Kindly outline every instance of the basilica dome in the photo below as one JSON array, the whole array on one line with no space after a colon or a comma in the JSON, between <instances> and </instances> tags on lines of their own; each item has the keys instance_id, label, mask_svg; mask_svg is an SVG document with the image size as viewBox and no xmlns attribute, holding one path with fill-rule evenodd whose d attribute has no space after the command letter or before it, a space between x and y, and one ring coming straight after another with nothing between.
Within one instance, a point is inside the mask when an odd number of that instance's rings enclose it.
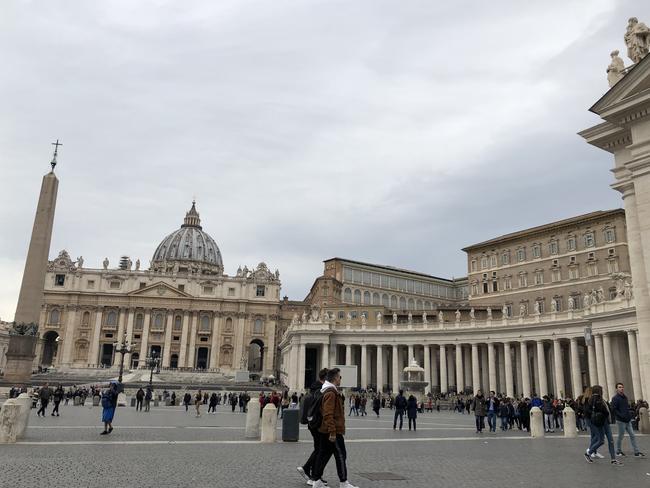
<instances>
[{"instance_id":1,"label":"basilica dome","mask_svg":"<svg viewBox=\"0 0 650 488\"><path fill-rule=\"evenodd\" d=\"M184 272L206 274L221 274L223 270L223 264L220 251L214 239L202 229L198 212L194 201L191 208L186 214L183 225L163 239L157 248L152 258L151 267L154 271L165 272L169 271L176 272Z\"/></svg>"}]
</instances>

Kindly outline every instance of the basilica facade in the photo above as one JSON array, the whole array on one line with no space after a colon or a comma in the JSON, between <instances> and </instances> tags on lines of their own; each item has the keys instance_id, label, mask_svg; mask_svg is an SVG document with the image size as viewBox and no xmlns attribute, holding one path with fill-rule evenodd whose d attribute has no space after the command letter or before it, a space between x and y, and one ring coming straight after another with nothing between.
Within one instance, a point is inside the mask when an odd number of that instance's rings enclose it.
<instances>
[{"instance_id":1,"label":"basilica facade","mask_svg":"<svg viewBox=\"0 0 650 488\"><path fill-rule=\"evenodd\" d=\"M136 346L124 358L126 369L144 367L146 357L159 357L163 368L210 371L228 374L241 369L269 376L275 371L275 354L280 308L280 283L278 271L271 272L263 261L255 269L239 268L235 276L225 274L221 253L214 239L203 228L194 202L181 227L164 238L153 253L149 269L141 269L139 260L134 263L128 258L123 258L119 266L110 266L108 259L104 260L102 269L85 268L81 257L73 262L67 251L61 251L57 258L49 262L45 281L44 302L39 323L40 340L38 344L36 362L41 367L78 368L116 367L121 356L115 353L116 344L125 341Z\"/></svg>"}]
</instances>

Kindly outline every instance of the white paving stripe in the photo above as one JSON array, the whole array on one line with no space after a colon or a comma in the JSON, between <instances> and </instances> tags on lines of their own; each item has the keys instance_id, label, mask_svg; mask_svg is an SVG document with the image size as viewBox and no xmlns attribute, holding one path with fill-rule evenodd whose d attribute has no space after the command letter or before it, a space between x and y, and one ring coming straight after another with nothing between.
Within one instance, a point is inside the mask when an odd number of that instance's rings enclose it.
<instances>
[{"instance_id":1,"label":"white paving stripe","mask_svg":"<svg viewBox=\"0 0 650 488\"><path fill-rule=\"evenodd\" d=\"M156 426L128 426L116 425L115 428L122 430L137 429L168 430L172 429L219 430L245 430L245 426ZM96 429L103 428L99 425L78 425L76 426L30 426L29 429L46 429L50 430L83 429ZM441 430L445 431L450 430L460 430L473 431L473 428L463 427L419 427L418 430ZM347 431L357 430L392 431L392 428L376 427L346 427ZM301 431L307 432L307 428L301 428ZM276 428L281 431L281 425ZM407 428L402 431L408 431Z\"/></svg>"}]
</instances>

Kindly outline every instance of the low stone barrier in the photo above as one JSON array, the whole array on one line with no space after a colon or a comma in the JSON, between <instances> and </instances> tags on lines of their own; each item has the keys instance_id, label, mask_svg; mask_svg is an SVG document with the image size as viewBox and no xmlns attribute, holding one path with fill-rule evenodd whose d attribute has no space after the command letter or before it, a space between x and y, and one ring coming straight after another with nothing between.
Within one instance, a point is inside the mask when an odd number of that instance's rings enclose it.
<instances>
[{"instance_id":1,"label":"low stone barrier","mask_svg":"<svg viewBox=\"0 0 650 488\"><path fill-rule=\"evenodd\" d=\"M2 406L0 413L0 444L15 443L17 438L17 426L20 415L21 406L17 403L15 399L8 399Z\"/></svg>"},{"instance_id":2,"label":"low stone barrier","mask_svg":"<svg viewBox=\"0 0 650 488\"><path fill-rule=\"evenodd\" d=\"M564 433L564 438L576 438L577 434L576 419L575 412L572 408L567 405L563 411Z\"/></svg>"},{"instance_id":3,"label":"low stone barrier","mask_svg":"<svg viewBox=\"0 0 650 488\"><path fill-rule=\"evenodd\" d=\"M538 407L533 407L530 411L530 432L532 438L544 438L545 435L543 421L543 415L541 409Z\"/></svg>"},{"instance_id":4,"label":"low stone barrier","mask_svg":"<svg viewBox=\"0 0 650 488\"><path fill-rule=\"evenodd\" d=\"M21 393L18 397L14 399L16 403L20 407L20 411L19 415L17 419L17 424L16 429L18 438L22 438L25 434L26 431L29 424L30 415L32 403L32 399L30 397L27 393Z\"/></svg>"},{"instance_id":5,"label":"low stone barrier","mask_svg":"<svg viewBox=\"0 0 650 488\"><path fill-rule=\"evenodd\" d=\"M260 430L261 430L261 443L272 443L276 441L277 413L276 407L271 402L263 408Z\"/></svg>"},{"instance_id":6,"label":"low stone barrier","mask_svg":"<svg viewBox=\"0 0 650 488\"><path fill-rule=\"evenodd\" d=\"M249 401L247 406L248 408L246 420L245 433L245 438L259 438L260 434L260 404L258 400L254 399Z\"/></svg>"},{"instance_id":7,"label":"low stone barrier","mask_svg":"<svg viewBox=\"0 0 650 488\"><path fill-rule=\"evenodd\" d=\"M649 412L647 408L643 407L639 410L639 429L641 433L646 434L650 434L650 421Z\"/></svg>"}]
</instances>

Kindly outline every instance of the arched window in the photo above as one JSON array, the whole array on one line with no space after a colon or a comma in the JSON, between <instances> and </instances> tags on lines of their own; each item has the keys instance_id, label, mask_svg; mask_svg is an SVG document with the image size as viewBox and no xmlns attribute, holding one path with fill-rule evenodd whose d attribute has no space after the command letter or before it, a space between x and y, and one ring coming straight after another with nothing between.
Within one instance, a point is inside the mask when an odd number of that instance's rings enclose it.
<instances>
[{"instance_id":1,"label":"arched window","mask_svg":"<svg viewBox=\"0 0 650 488\"><path fill-rule=\"evenodd\" d=\"M383 294L382 297L382 305L386 307L388 307L390 306L390 302L389 298L387 294Z\"/></svg>"},{"instance_id":2,"label":"arched window","mask_svg":"<svg viewBox=\"0 0 650 488\"><path fill-rule=\"evenodd\" d=\"M59 324L60 318L60 311L57 309L53 309L50 313L50 318L49 323L55 325Z\"/></svg>"},{"instance_id":3,"label":"arched window","mask_svg":"<svg viewBox=\"0 0 650 488\"><path fill-rule=\"evenodd\" d=\"M200 329L203 331L207 331L210 330L210 317L206 316L202 316L200 325Z\"/></svg>"},{"instance_id":4,"label":"arched window","mask_svg":"<svg viewBox=\"0 0 650 488\"><path fill-rule=\"evenodd\" d=\"M357 304L361 304L361 291L357 289L357 290L354 291L354 303Z\"/></svg>"},{"instance_id":5,"label":"arched window","mask_svg":"<svg viewBox=\"0 0 650 488\"><path fill-rule=\"evenodd\" d=\"M410 310L414 310L415 308L415 303L414 299L410 298L408 301L408 309Z\"/></svg>"},{"instance_id":6,"label":"arched window","mask_svg":"<svg viewBox=\"0 0 650 488\"><path fill-rule=\"evenodd\" d=\"M135 322L135 329L138 330L142 330L144 322L144 318L143 314L140 313L136 315Z\"/></svg>"},{"instance_id":7,"label":"arched window","mask_svg":"<svg viewBox=\"0 0 650 488\"><path fill-rule=\"evenodd\" d=\"M379 294L375 292L372 297L372 304L375 305L380 305L380 298Z\"/></svg>"},{"instance_id":8,"label":"arched window","mask_svg":"<svg viewBox=\"0 0 650 488\"><path fill-rule=\"evenodd\" d=\"M391 295L390 305L391 309L397 309L398 307L398 300L396 296L394 294L392 297Z\"/></svg>"},{"instance_id":9,"label":"arched window","mask_svg":"<svg viewBox=\"0 0 650 488\"><path fill-rule=\"evenodd\" d=\"M155 328L159 329L163 327L163 316L161 313L157 313L154 317L154 324Z\"/></svg>"},{"instance_id":10,"label":"arched window","mask_svg":"<svg viewBox=\"0 0 650 488\"><path fill-rule=\"evenodd\" d=\"M364 304L371 304L371 296L370 292L366 291L365 291L363 296L363 300Z\"/></svg>"},{"instance_id":11,"label":"arched window","mask_svg":"<svg viewBox=\"0 0 650 488\"><path fill-rule=\"evenodd\" d=\"M424 305L425 307L425 309L430 310L432 309L432 305L431 302L427 301L426 301Z\"/></svg>"},{"instance_id":12,"label":"arched window","mask_svg":"<svg viewBox=\"0 0 650 488\"><path fill-rule=\"evenodd\" d=\"M422 300L418 300L417 303L417 308L415 309L420 310L424 310L423 304Z\"/></svg>"},{"instance_id":13,"label":"arched window","mask_svg":"<svg viewBox=\"0 0 650 488\"><path fill-rule=\"evenodd\" d=\"M82 316L82 320L81 324L84 326L88 326L90 322L90 312L86 311L87 312L84 312Z\"/></svg>"},{"instance_id":14,"label":"arched window","mask_svg":"<svg viewBox=\"0 0 650 488\"><path fill-rule=\"evenodd\" d=\"M352 301L352 292L350 288L346 288L344 292L344 302L351 303Z\"/></svg>"},{"instance_id":15,"label":"arched window","mask_svg":"<svg viewBox=\"0 0 650 488\"><path fill-rule=\"evenodd\" d=\"M182 318L180 315L176 315L174 321L174 330L181 330L182 328Z\"/></svg>"},{"instance_id":16,"label":"arched window","mask_svg":"<svg viewBox=\"0 0 650 488\"><path fill-rule=\"evenodd\" d=\"M106 323L106 325L112 326L116 326L117 324L117 313L114 311L110 311L107 316Z\"/></svg>"},{"instance_id":17,"label":"arched window","mask_svg":"<svg viewBox=\"0 0 650 488\"><path fill-rule=\"evenodd\" d=\"M407 307L406 303L406 299L404 297L400 297L399 303L399 307L401 310L405 310Z\"/></svg>"},{"instance_id":18,"label":"arched window","mask_svg":"<svg viewBox=\"0 0 650 488\"><path fill-rule=\"evenodd\" d=\"M264 333L263 332L263 322L261 318L257 318L254 322L254 324L253 333L258 334Z\"/></svg>"}]
</instances>

